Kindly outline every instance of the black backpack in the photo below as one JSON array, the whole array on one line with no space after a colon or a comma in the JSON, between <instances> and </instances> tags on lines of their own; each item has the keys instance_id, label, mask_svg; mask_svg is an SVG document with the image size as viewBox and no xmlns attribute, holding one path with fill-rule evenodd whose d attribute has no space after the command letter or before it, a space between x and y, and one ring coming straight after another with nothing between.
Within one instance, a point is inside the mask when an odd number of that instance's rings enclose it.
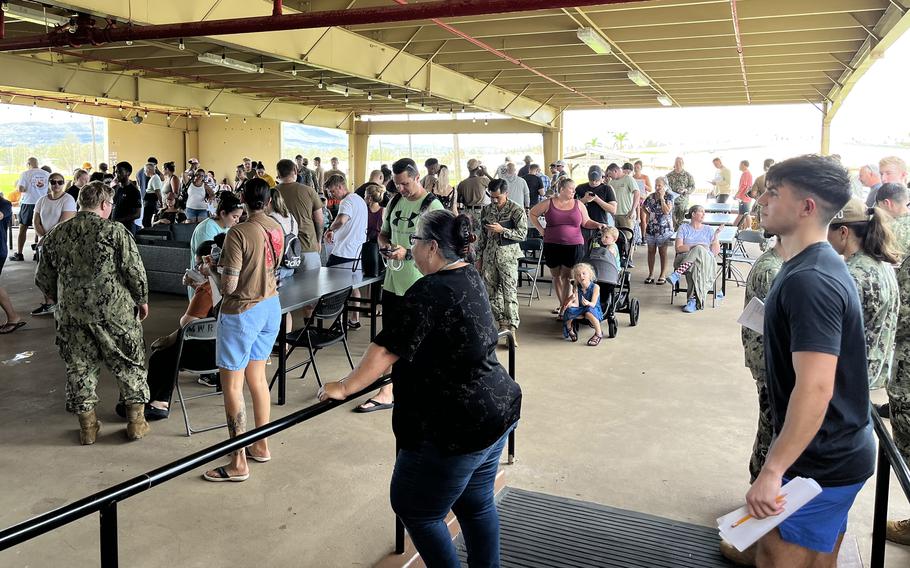
<instances>
[{"instance_id":1,"label":"black backpack","mask_svg":"<svg viewBox=\"0 0 910 568\"><path fill-rule=\"evenodd\" d=\"M302 245L297 233L287 233L284 237L284 242L283 253L280 266L284 268L295 269L301 265L302 259Z\"/></svg>"}]
</instances>

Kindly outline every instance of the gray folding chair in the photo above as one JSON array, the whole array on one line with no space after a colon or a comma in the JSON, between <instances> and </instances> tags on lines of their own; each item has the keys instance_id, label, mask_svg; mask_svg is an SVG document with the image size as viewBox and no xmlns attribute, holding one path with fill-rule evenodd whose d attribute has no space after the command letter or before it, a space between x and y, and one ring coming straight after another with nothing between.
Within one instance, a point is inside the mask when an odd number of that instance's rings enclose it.
<instances>
[{"instance_id":1,"label":"gray folding chair","mask_svg":"<svg viewBox=\"0 0 910 568\"><path fill-rule=\"evenodd\" d=\"M217 331L217 318L203 318L189 323L181 330L177 340L179 344L177 354L178 363L174 378L175 386L180 406L183 413L187 437L195 433L203 432L225 427L226 423L208 426L201 428L193 428L190 422L186 405L186 401L202 398L224 395L220 389L215 392L210 392L189 396L183 395L179 380L179 375L182 371L201 375L219 372L213 356L210 362L200 365L193 365L203 368L189 368L182 363L183 351L198 348L199 342L208 342L215 343Z\"/></svg>"},{"instance_id":2,"label":"gray folding chair","mask_svg":"<svg viewBox=\"0 0 910 568\"><path fill-rule=\"evenodd\" d=\"M744 230L738 232L735 239L733 248L728 259L728 264L732 280L739 285L745 285L748 273L748 269L745 274L732 263L746 264L750 269L754 264L756 259L750 257L745 247L745 243L764 244L767 240L761 231L751 230Z\"/></svg>"}]
</instances>

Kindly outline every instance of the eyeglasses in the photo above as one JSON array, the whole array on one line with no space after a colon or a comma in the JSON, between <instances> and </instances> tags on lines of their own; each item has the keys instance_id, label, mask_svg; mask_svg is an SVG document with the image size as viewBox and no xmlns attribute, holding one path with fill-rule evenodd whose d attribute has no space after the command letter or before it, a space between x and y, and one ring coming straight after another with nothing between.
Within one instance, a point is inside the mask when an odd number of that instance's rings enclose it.
<instances>
[{"instance_id":1,"label":"eyeglasses","mask_svg":"<svg viewBox=\"0 0 910 568\"><path fill-rule=\"evenodd\" d=\"M49 184L52 185L65 185L65 181L61 179L56 179L54 180L49 180Z\"/></svg>"},{"instance_id":2,"label":"eyeglasses","mask_svg":"<svg viewBox=\"0 0 910 568\"><path fill-rule=\"evenodd\" d=\"M415 234L411 234L410 236L409 234L409 242L412 247L415 243L415 241L429 241L434 239L424 238L419 236Z\"/></svg>"}]
</instances>

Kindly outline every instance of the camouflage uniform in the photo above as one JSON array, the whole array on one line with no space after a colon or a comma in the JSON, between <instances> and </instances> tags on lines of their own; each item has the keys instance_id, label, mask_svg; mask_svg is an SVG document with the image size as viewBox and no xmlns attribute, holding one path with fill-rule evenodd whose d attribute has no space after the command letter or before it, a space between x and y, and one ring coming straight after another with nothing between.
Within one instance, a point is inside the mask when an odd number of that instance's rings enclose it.
<instances>
[{"instance_id":1,"label":"camouflage uniform","mask_svg":"<svg viewBox=\"0 0 910 568\"><path fill-rule=\"evenodd\" d=\"M887 391L889 399L892 432L895 443L906 461L910 462L910 262L904 262L898 270L897 278L899 286L900 300L898 322L895 347L893 372L887 386Z\"/></svg>"},{"instance_id":2,"label":"camouflage uniform","mask_svg":"<svg viewBox=\"0 0 910 568\"><path fill-rule=\"evenodd\" d=\"M674 227L678 228L683 223L689 204L689 195L695 186L694 178L691 174L684 170L678 173L675 170L670 172L665 176L669 185L669 189L678 195L674 200L673 209L673 213Z\"/></svg>"},{"instance_id":3,"label":"camouflage uniform","mask_svg":"<svg viewBox=\"0 0 910 568\"><path fill-rule=\"evenodd\" d=\"M890 377L894 350L899 304L899 294L897 282L893 267L887 263L876 260L861 251L847 259L847 267L856 284L863 313L867 351L869 385L871 390L884 387Z\"/></svg>"},{"instance_id":4,"label":"camouflage uniform","mask_svg":"<svg viewBox=\"0 0 910 568\"><path fill-rule=\"evenodd\" d=\"M66 407L69 412L80 414L92 410L98 402L96 388L101 362L105 363L118 382L122 400L127 404L148 403L149 391L146 379L145 353L142 327L135 315L135 306L148 303L148 289L145 272L136 244L122 224L103 219L93 212L77 212L73 219L54 228L45 239L35 280L39 289L49 297L57 299L56 324L56 342L67 372Z\"/></svg>"},{"instance_id":5,"label":"camouflage uniform","mask_svg":"<svg viewBox=\"0 0 910 568\"><path fill-rule=\"evenodd\" d=\"M518 244L501 244L503 240L510 241L524 241L527 235L528 225L527 217L522 206L507 200L505 205L500 209L496 204L487 205L482 209L479 220L480 224L479 244L478 248L482 265L482 273L487 289L494 320L517 330L520 321L517 294L518 259L522 257L522 252ZM505 228L504 232L498 235L485 230L485 225L498 223Z\"/></svg>"},{"instance_id":6,"label":"camouflage uniform","mask_svg":"<svg viewBox=\"0 0 910 568\"><path fill-rule=\"evenodd\" d=\"M910 254L910 215L905 215L892 220L890 224L890 228L894 234L902 258L906 258L907 255Z\"/></svg>"},{"instance_id":7,"label":"camouflage uniform","mask_svg":"<svg viewBox=\"0 0 910 568\"><path fill-rule=\"evenodd\" d=\"M755 381L758 395L759 409L758 426L749 467L752 482L756 479L762 468L772 439L772 418L767 383L767 371L764 355L762 335L743 326L742 331L742 340L744 351L745 366L749 368ZM745 297L745 305L754 297L764 300L769 292L774 279L782 267L783 260L774 248L760 256L754 264L747 278Z\"/></svg>"}]
</instances>

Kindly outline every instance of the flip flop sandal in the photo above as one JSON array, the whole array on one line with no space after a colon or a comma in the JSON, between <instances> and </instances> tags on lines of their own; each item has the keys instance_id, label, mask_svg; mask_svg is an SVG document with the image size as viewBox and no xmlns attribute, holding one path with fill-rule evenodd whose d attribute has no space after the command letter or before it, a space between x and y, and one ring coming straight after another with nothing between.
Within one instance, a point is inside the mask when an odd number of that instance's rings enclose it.
<instances>
[{"instance_id":1,"label":"flip flop sandal","mask_svg":"<svg viewBox=\"0 0 910 568\"><path fill-rule=\"evenodd\" d=\"M208 471L201 476L207 481L214 482L242 482L249 479L249 474L232 476L228 474L226 468L222 466L212 471L217 475L209 475Z\"/></svg>"},{"instance_id":2,"label":"flip flop sandal","mask_svg":"<svg viewBox=\"0 0 910 568\"><path fill-rule=\"evenodd\" d=\"M271 460L271 456L265 457L253 455L249 448L245 448L245 454L247 458L256 462L261 463L265 463Z\"/></svg>"},{"instance_id":3,"label":"flip flop sandal","mask_svg":"<svg viewBox=\"0 0 910 568\"><path fill-rule=\"evenodd\" d=\"M380 403L374 399L370 398L362 404L354 408L353 411L359 413L366 413L393 408L395 402L389 403ZM372 404L374 406L366 407L364 406L368 404Z\"/></svg>"},{"instance_id":4,"label":"flip flop sandal","mask_svg":"<svg viewBox=\"0 0 910 568\"><path fill-rule=\"evenodd\" d=\"M556 308L551 311L552 314L560 314L560 308Z\"/></svg>"},{"instance_id":5,"label":"flip flop sandal","mask_svg":"<svg viewBox=\"0 0 910 568\"><path fill-rule=\"evenodd\" d=\"M597 346L601 343L602 337L602 336L595 334L587 341L587 346Z\"/></svg>"},{"instance_id":6,"label":"flip flop sandal","mask_svg":"<svg viewBox=\"0 0 910 568\"><path fill-rule=\"evenodd\" d=\"M570 329L567 331L568 337L568 339L573 342L577 342L578 338L577 334L574 330Z\"/></svg>"},{"instance_id":7,"label":"flip flop sandal","mask_svg":"<svg viewBox=\"0 0 910 568\"><path fill-rule=\"evenodd\" d=\"M652 284L655 282L653 278L649 277L644 280L644 284Z\"/></svg>"},{"instance_id":8,"label":"flip flop sandal","mask_svg":"<svg viewBox=\"0 0 910 568\"><path fill-rule=\"evenodd\" d=\"M657 285L663 285L666 283L666 279L662 278L658 278L656 282Z\"/></svg>"},{"instance_id":9,"label":"flip flop sandal","mask_svg":"<svg viewBox=\"0 0 910 568\"><path fill-rule=\"evenodd\" d=\"M26 325L27 321L18 321L20 322L8 323L0 325L0 334L7 334L12 333L22 327Z\"/></svg>"}]
</instances>

